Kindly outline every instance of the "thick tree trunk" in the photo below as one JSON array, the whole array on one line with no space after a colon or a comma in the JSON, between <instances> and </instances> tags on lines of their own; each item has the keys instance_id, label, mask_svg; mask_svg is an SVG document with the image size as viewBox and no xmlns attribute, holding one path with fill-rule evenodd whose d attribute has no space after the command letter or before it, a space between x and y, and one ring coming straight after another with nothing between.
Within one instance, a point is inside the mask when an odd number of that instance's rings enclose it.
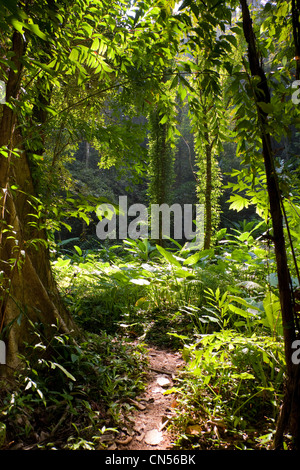
<instances>
[{"instance_id":1,"label":"thick tree trunk","mask_svg":"<svg viewBox=\"0 0 300 470\"><path fill-rule=\"evenodd\" d=\"M56 325L60 331L69 332L75 328L71 318L64 308L52 275L45 231L37 226L32 225L32 221L40 221L31 215L34 211L32 204L35 193L28 160L22 141L21 131L18 127L17 115L12 108L4 105L0 126L0 146L8 151L8 156L0 155L0 185L1 189L0 210L1 217L0 224L0 270L3 274L0 301L0 321L2 338L6 344L7 351L6 366L1 367L1 373L8 373L16 368L21 363L18 355L24 353L26 342L30 344L34 339L32 323L38 323L44 338L50 340L55 330L52 325ZM6 100L10 102L19 99L20 85L22 74L22 59L25 53L25 43L21 34L15 32L12 39L13 59L16 69L9 71Z\"/></svg>"},{"instance_id":2,"label":"thick tree trunk","mask_svg":"<svg viewBox=\"0 0 300 470\"><path fill-rule=\"evenodd\" d=\"M286 392L277 427L274 445L275 448L281 448L283 441L284 433L289 431L292 436L294 449L300 449L300 380L299 365L293 364L292 359L293 350L292 345L297 336L290 283L290 275L288 266L283 227L283 219L281 205L281 197L274 165L270 134L266 131L267 127L267 115L258 108L258 112L261 125L261 133L263 149L263 153L270 206L270 212L272 220L275 253L277 266L278 282L281 307L284 336L286 367ZM266 77L262 68L260 65L253 28L248 6L246 0L239 0L242 8L244 34L248 45L248 56L251 74L253 76L259 76L260 80L256 94L256 101L270 103L270 94Z\"/></svg>"}]
</instances>

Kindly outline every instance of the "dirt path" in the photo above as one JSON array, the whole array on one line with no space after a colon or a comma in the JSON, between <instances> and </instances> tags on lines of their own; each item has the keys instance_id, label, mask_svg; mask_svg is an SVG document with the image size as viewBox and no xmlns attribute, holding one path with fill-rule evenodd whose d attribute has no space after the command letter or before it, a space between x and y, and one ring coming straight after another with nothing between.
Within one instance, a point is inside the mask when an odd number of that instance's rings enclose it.
<instances>
[{"instance_id":1,"label":"dirt path","mask_svg":"<svg viewBox=\"0 0 300 470\"><path fill-rule=\"evenodd\" d=\"M148 383L144 393L138 399L131 402L135 409L129 417L129 423L124 433L118 436L109 448L112 450L148 450L152 449L161 450L172 449L172 436L167 430L170 418L174 412L173 409L174 398L172 394L164 395L164 391L170 388L174 385L174 379L178 370L183 364L180 353L150 347L149 349L149 372L147 377Z\"/></svg>"}]
</instances>

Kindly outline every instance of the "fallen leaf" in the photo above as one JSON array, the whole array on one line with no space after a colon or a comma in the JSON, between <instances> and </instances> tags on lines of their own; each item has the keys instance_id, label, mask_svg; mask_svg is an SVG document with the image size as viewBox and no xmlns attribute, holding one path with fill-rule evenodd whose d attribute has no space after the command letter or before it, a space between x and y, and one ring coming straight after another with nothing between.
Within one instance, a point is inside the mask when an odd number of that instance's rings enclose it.
<instances>
[{"instance_id":1,"label":"fallen leaf","mask_svg":"<svg viewBox=\"0 0 300 470\"><path fill-rule=\"evenodd\" d=\"M116 439L115 441L116 443L121 445L125 445L129 444L132 440L133 438L130 436L126 437L128 438L122 439Z\"/></svg>"},{"instance_id":2,"label":"fallen leaf","mask_svg":"<svg viewBox=\"0 0 300 470\"><path fill-rule=\"evenodd\" d=\"M116 450L117 448L117 447L116 443L113 443L109 448L108 446L108 450Z\"/></svg>"},{"instance_id":3,"label":"fallen leaf","mask_svg":"<svg viewBox=\"0 0 300 470\"><path fill-rule=\"evenodd\" d=\"M140 410L143 411L146 409L146 406L143 405L136 401L137 400L130 399L130 402Z\"/></svg>"},{"instance_id":4,"label":"fallen leaf","mask_svg":"<svg viewBox=\"0 0 300 470\"><path fill-rule=\"evenodd\" d=\"M187 434L196 435L201 433L202 429L203 428L199 425L190 425L192 426L188 426L186 429Z\"/></svg>"}]
</instances>

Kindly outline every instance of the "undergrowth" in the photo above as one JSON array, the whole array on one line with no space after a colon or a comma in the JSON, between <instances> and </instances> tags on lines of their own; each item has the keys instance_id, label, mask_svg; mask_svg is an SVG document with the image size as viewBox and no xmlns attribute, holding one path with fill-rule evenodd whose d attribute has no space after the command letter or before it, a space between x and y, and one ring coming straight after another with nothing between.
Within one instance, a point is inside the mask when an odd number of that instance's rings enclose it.
<instances>
[{"instance_id":1,"label":"undergrowth","mask_svg":"<svg viewBox=\"0 0 300 470\"><path fill-rule=\"evenodd\" d=\"M214 248L192 253L176 247L154 249L146 240L126 241L125 246L103 247L91 250L83 250L78 246L58 251L53 260L53 270L64 301L85 337L78 343L54 330L51 345L46 343L38 325L33 325L37 339L24 358L24 369L19 371L14 384L7 383L5 392L0 393L1 420L6 426L6 445L12 448L12 442L24 448L94 449L106 447L105 434L119 431L131 410L130 400L139 395L144 386L143 375L147 369L147 344L181 351L186 366L177 379L176 386L165 393L173 393L177 404L175 416L170 426L176 436L173 447L182 449L266 449L270 447L283 391L284 367L283 341L279 302L276 284L274 254L253 233L255 226L251 225L230 236L223 230L217 234Z\"/></svg>"},{"instance_id":2,"label":"undergrowth","mask_svg":"<svg viewBox=\"0 0 300 470\"><path fill-rule=\"evenodd\" d=\"M106 432L118 432L118 428L123 422L131 407L125 401L133 398L143 390L144 384L142 378L147 366L147 360L143 345L132 346L117 336L112 337L105 332L95 334L86 332L84 341L77 345L68 335L54 334L50 345L45 343L37 325L34 325L35 331L40 341L33 346L28 345L27 356L23 358L24 368L18 372L14 383L6 383L0 395L1 421L6 425L6 444L8 448L36 449L106 449L106 444L101 439ZM51 358L46 354L51 347Z\"/></svg>"}]
</instances>

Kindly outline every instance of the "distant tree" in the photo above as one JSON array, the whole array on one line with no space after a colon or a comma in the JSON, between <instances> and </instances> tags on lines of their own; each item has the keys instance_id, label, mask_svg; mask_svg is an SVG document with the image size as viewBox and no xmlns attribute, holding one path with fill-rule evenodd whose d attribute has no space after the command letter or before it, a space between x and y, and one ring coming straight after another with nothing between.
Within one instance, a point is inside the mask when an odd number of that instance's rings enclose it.
<instances>
[{"instance_id":1,"label":"distant tree","mask_svg":"<svg viewBox=\"0 0 300 470\"><path fill-rule=\"evenodd\" d=\"M172 114L169 110L162 108L159 102L155 107L155 109L150 111L148 118L149 124L148 147L149 164L148 175L148 195L150 204L157 204L159 205L172 203L172 190L175 176L174 169L175 148L169 134L169 130L173 128L170 125L170 119L172 119ZM162 221L160 219L158 229L159 237L157 241L160 245L163 245Z\"/></svg>"},{"instance_id":2,"label":"distant tree","mask_svg":"<svg viewBox=\"0 0 300 470\"><path fill-rule=\"evenodd\" d=\"M220 218L219 200L221 192L221 175L218 162L218 158L223 149L222 145L224 141L227 126L225 102L223 98L221 73L224 68L222 60L231 51L232 45L226 36L220 37L217 26L222 24L221 17L226 18L228 11L222 8L213 15L202 5L197 2L185 1L181 8L189 7L191 20L188 31L188 40L184 41L182 47L182 61L184 70L190 72L190 79L188 83L188 93L189 113L191 124L191 131L194 137L195 161L197 169L197 190L198 201L205 206L205 221L204 248L208 249L211 244L213 232L217 229Z\"/></svg>"}]
</instances>

